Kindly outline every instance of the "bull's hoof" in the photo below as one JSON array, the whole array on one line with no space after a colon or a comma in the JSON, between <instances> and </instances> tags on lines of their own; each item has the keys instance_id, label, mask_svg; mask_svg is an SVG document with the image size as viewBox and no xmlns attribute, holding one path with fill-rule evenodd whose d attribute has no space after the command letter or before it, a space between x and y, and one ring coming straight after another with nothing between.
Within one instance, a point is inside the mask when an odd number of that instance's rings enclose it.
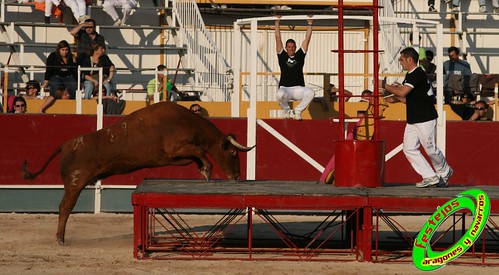
<instances>
[{"instance_id":1,"label":"bull's hoof","mask_svg":"<svg viewBox=\"0 0 499 275\"><path fill-rule=\"evenodd\" d=\"M211 177L211 169L206 167L204 167L200 169L200 173L204 176L207 181L210 181Z\"/></svg>"},{"instance_id":2,"label":"bull's hoof","mask_svg":"<svg viewBox=\"0 0 499 275\"><path fill-rule=\"evenodd\" d=\"M64 240L62 239L57 239L58 244L62 246L66 245L65 244Z\"/></svg>"}]
</instances>

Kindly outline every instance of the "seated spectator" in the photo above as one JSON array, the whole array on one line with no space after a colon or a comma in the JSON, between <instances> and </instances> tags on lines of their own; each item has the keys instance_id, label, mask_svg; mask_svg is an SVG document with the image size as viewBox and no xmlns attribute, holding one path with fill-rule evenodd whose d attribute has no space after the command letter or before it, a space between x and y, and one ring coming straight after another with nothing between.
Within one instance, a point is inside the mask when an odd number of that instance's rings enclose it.
<instances>
[{"instance_id":1,"label":"seated spectator","mask_svg":"<svg viewBox=\"0 0 499 275\"><path fill-rule=\"evenodd\" d=\"M195 103L190 106L190 110L196 114L200 116L204 117L203 113L203 109L200 105Z\"/></svg>"},{"instance_id":2,"label":"seated spectator","mask_svg":"<svg viewBox=\"0 0 499 275\"><path fill-rule=\"evenodd\" d=\"M70 99L70 95L68 89L61 87L59 87L56 92L55 95L51 95L48 97L47 97L45 101L40 108L40 113L45 113L47 109L51 107L55 102L56 100L61 99L65 99L63 100Z\"/></svg>"},{"instance_id":3,"label":"seated spectator","mask_svg":"<svg viewBox=\"0 0 499 275\"><path fill-rule=\"evenodd\" d=\"M112 94L107 96L107 92L105 87L103 85L102 90L102 98L103 110L104 114L115 115L121 115L125 109L126 101L119 98ZM93 93L94 99L95 97L98 102L98 86L96 86L93 91Z\"/></svg>"},{"instance_id":4,"label":"seated spectator","mask_svg":"<svg viewBox=\"0 0 499 275\"><path fill-rule=\"evenodd\" d=\"M44 81L41 87L45 89L50 86L50 95L55 98L56 92L60 88L65 88L68 90L71 99L75 99L76 89L76 84L77 66L69 44L66 40L62 40L57 45L56 51L52 52L48 57L46 63L46 69Z\"/></svg>"},{"instance_id":5,"label":"seated spectator","mask_svg":"<svg viewBox=\"0 0 499 275\"><path fill-rule=\"evenodd\" d=\"M49 25L50 21L50 17L52 13L53 5L57 6L61 13L65 6L69 7L71 10L75 19L80 23L89 17L86 14L86 0L67 0L63 1L55 0L45 0L45 17L44 22ZM62 4L65 3L65 5Z\"/></svg>"},{"instance_id":6,"label":"seated spectator","mask_svg":"<svg viewBox=\"0 0 499 275\"><path fill-rule=\"evenodd\" d=\"M165 82L166 78L166 87L168 100L172 102L176 102L179 98L178 91L170 78L169 80L165 74L167 69L165 65L161 64L157 66L157 72L156 77L150 80L147 85L147 103L154 102L154 93L157 92L159 93L159 100L162 101L163 97Z\"/></svg>"},{"instance_id":7,"label":"seated spectator","mask_svg":"<svg viewBox=\"0 0 499 275\"><path fill-rule=\"evenodd\" d=\"M492 121L492 120L488 115L488 105L485 101L481 100L479 101L477 101L474 105L474 111L473 115L469 118L469 120L474 121Z\"/></svg>"},{"instance_id":8,"label":"seated spectator","mask_svg":"<svg viewBox=\"0 0 499 275\"><path fill-rule=\"evenodd\" d=\"M373 102L372 91L368 89L361 91L361 97L360 101L369 102L369 103Z\"/></svg>"},{"instance_id":9,"label":"seated spectator","mask_svg":"<svg viewBox=\"0 0 499 275\"><path fill-rule=\"evenodd\" d=\"M114 26L126 26L127 20L132 14L138 3L134 0L105 0L103 4L103 8L106 13L111 17L114 23ZM121 8L123 15L122 19L119 18L116 8Z\"/></svg>"},{"instance_id":10,"label":"seated spectator","mask_svg":"<svg viewBox=\"0 0 499 275\"><path fill-rule=\"evenodd\" d=\"M486 0L478 0L479 8L478 12L481 13L487 13ZM452 11L455 12L459 12L459 8L461 1L462 0L452 0ZM498 0L493 0L494 12L496 12L499 5L497 1ZM451 0L445 0L446 3L451 2Z\"/></svg>"},{"instance_id":11,"label":"seated spectator","mask_svg":"<svg viewBox=\"0 0 499 275\"><path fill-rule=\"evenodd\" d=\"M328 111L329 107L329 103L338 101L338 97L339 89L336 88L334 84L330 84L329 89L327 93L325 92L323 97L314 97L312 101L312 102L316 102L321 103L322 107L324 111ZM353 94L349 91L345 89L344 91L344 95L345 101L348 101ZM330 100L328 102L327 98L328 99Z\"/></svg>"},{"instance_id":12,"label":"seated spectator","mask_svg":"<svg viewBox=\"0 0 499 275\"><path fill-rule=\"evenodd\" d=\"M23 95L24 98L35 99L35 98L39 99L43 99L43 95L40 94L40 84L35 80L29 80L26 84L25 91L25 95Z\"/></svg>"},{"instance_id":13,"label":"seated spectator","mask_svg":"<svg viewBox=\"0 0 499 275\"><path fill-rule=\"evenodd\" d=\"M64 7L59 0L46 0L44 1L35 1L35 9L44 12L44 23L49 24L50 24L51 15L54 15L54 17L59 19L59 23L63 23L63 18L62 11Z\"/></svg>"},{"instance_id":14,"label":"seated spectator","mask_svg":"<svg viewBox=\"0 0 499 275\"><path fill-rule=\"evenodd\" d=\"M428 8L429 12L437 12L436 8L435 7L435 0L428 0Z\"/></svg>"},{"instance_id":15,"label":"seated spectator","mask_svg":"<svg viewBox=\"0 0 499 275\"><path fill-rule=\"evenodd\" d=\"M27 109L27 104L25 99L21 96L16 96L13 101L13 108L12 113L19 113L23 114L26 113Z\"/></svg>"},{"instance_id":16,"label":"seated spectator","mask_svg":"<svg viewBox=\"0 0 499 275\"><path fill-rule=\"evenodd\" d=\"M426 58L422 60L420 60L420 63L427 75L428 79L432 85L433 87L433 84L436 79L436 65L432 62L434 57L434 52L430 50L426 50Z\"/></svg>"},{"instance_id":17,"label":"seated spectator","mask_svg":"<svg viewBox=\"0 0 499 275\"><path fill-rule=\"evenodd\" d=\"M330 84L329 94L331 103L332 102L337 102L339 97L339 89L335 87L335 85L334 84ZM352 92L348 91L349 90L344 89L344 101L347 102L352 96L353 95Z\"/></svg>"},{"instance_id":18,"label":"seated spectator","mask_svg":"<svg viewBox=\"0 0 499 275\"><path fill-rule=\"evenodd\" d=\"M91 57L85 58L82 62L82 67L103 67L103 85L106 89L107 93L106 95L109 97L114 89L114 85L113 78L115 74L115 66L106 54L106 45L99 43L94 43L89 53ZM94 71L84 71L83 73L85 81L84 82L84 99L90 99L94 90L99 84L99 76L98 72Z\"/></svg>"},{"instance_id":19,"label":"seated spectator","mask_svg":"<svg viewBox=\"0 0 499 275\"><path fill-rule=\"evenodd\" d=\"M20 92L19 95L15 96L8 96L7 101L7 112L14 112L14 99L17 97L30 98L28 99L39 98L44 98L39 95L40 86L38 82L33 80L31 80L27 82L27 83L24 91Z\"/></svg>"},{"instance_id":20,"label":"seated spectator","mask_svg":"<svg viewBox=\"0 0 499 275\"><path fill-rule=\"evenodd\" d=\"M487 99L489 105L493 102L494 92L496 89L496 85L499 85L499 74L480 74L478 77L480 85L481 85L480 96Z\"/></svg>"}]
</instances>

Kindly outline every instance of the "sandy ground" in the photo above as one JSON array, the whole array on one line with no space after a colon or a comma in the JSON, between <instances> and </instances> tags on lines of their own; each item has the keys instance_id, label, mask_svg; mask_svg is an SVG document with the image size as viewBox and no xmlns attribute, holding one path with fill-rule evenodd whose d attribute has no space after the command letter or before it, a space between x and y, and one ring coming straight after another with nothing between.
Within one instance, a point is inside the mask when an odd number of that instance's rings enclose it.
<instances>
[{"instance_id":1,"label":"sandy ground","mask_svg":"<svg viewBox=\"0 0 499 275\"><path fill-rule=\"evenodd\" d=\"M57 215L53 214L0 214L0 274L159 274L296 274L424 274L409 263L391 264L352 262L308 262L286 261L242 261L238 260L212 261L205 260L185 261L137 260L133 258L133 216L129 214L74 214L70 218L66 235L66 246L60 246L56 244L55 238ZM499 274L499 267L493 267L458 265L449 265L431 274ZM413 226L420 226L422 221L415 221ZM200 224L206 219L200 218Z\"/></svg>"}]
</instances>

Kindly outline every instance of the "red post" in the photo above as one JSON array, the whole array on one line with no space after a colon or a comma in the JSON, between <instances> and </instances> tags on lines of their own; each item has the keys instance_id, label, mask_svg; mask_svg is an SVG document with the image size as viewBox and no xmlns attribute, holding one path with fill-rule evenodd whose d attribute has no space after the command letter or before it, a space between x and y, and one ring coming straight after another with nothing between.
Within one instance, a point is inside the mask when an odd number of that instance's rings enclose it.
<instances>
[{"instance_id":1,"label":"red post","mask_svg":"<svg viewBox=\"0 0 499 275\"><path fill-rule=\"evenodd\" d=\"M372 262L372 230L373 226L372 221L372 207L363 207L361 210L362 219L359 221L361 222L357 228L359 232L357 240L357 246L359 251L361 255L360 260L362 262Z\"/></svg>"}]
</instances>

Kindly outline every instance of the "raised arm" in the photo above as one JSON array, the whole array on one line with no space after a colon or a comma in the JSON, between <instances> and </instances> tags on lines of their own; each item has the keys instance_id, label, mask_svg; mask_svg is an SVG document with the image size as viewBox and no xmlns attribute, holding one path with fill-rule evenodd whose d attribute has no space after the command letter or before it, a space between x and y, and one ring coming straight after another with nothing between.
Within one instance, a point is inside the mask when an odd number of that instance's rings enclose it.
<instances>
[{"instance_id":1,"label":"raised arm","mask_svg":"<svg viewBox=\"0 0 499 275\"><path fill-rule=\"evenodd\" d=\"M308 47L311 39L312 33L312 29L313 19L307 19L307 30L305 38L301 46L302 50L306 53L308 51Z\"/></svg>"},{"instance_id":2,"label":"raised arm","mask_svg":"<svg viewBox=\"0 0 499 275\"><path fill-rule=\"evenodd\" d=\"M76 37L79 31L84 27L92 26L94 25L90 22L85 22L83 23L82 23L78 25L77 25L72 29L68 32L73 36Z\"/></svg>"},{"instance_id":3,"label":"raised arm","mask_svg":"<svg viewBox=\"0 0 499 275\"><path fill-rule=\"evenodd\" d=\"M276 47L276 51L279 55L283 49L283 44L281 39L280 26L280 20L281 16L279 15L275 21L275 31Z\"/></svg>"}]
</instances>

